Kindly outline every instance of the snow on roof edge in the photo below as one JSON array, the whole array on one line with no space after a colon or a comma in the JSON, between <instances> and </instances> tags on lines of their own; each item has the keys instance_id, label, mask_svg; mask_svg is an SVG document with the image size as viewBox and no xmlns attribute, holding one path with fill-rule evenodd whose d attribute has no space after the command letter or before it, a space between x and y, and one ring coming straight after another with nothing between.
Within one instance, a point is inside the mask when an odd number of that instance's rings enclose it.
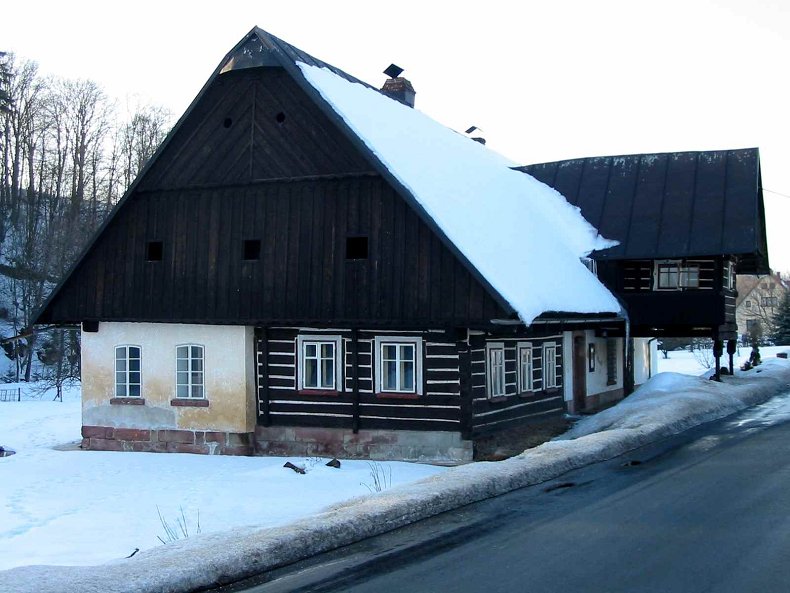
<instances>
[{"instance_id":1,"label":"snow on roof edge","mask_svg":"<svg viewBox=\"0 0 790 593\"><path fill-rule=\"evenodd\" d=\"M327 69L296 62L306 80L411 195L447 237L528 326L541 313L556 311L571 313L620 313L620 303L578 259L594 250L609 247L613 242L600 236L596 229L558 192L527 174L514 170L508 159L440 124L423 113L403 105L369 88L345 80Z\"/></svg>"}]
</instances>

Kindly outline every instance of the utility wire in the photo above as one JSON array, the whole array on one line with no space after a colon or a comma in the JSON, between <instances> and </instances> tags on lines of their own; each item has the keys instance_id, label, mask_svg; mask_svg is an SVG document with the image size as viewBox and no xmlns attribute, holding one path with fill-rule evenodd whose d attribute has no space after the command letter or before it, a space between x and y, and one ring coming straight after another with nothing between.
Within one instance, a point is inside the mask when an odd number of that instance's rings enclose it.
<instances>
[{"instance_id":1,"label":"utility wire","mask_svg":"<svg viewBox=\"0 0 790 593\"><path fill-rule=\"evenodd\" d=\"M773 194L788 198L790 198L790 195L783 193L771 190L763 187L764 188L762 188L764 192L768 192Z\"/></svg>"}]
</instances>

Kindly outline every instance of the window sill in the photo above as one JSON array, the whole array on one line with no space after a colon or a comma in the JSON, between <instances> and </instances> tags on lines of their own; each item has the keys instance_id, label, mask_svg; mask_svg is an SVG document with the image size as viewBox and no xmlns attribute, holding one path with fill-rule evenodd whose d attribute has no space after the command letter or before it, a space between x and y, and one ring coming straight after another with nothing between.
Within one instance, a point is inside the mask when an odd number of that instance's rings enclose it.
<instances>
[{"instance_id":1,"label":"window sill","mask_svg":"<svg viewBox=\"0 0 790 593\"><path fill-rule=\"evenodd\" d=\"M336 390L330 390L308 389L302 389L297 392L299 395L314 396L339 396L340 392Z\"/></svg>"},{"instance_id":2,"label":"window sill","mask_svg":"<svg viewBox=\"0 0 790 593\"><path fill-rule=\"evenodd\" d=\"M209 407L209 400L205 399L198 399L174 398L176 399L171 399L170 404L171 406L182 407Z\"/></svg>"},{"instance_id":3,"label":"window sill","mask_svg":"<svg viewBox=\"0 0 790 593\"><path fill-rule=\"evenodd\" d=\"M110 399L110 405L145 405L145 399L141 397L114 397Z\"/></svg>"},{"instance_id":4,"label":"window sill","mask_svg":"<svg viewBox=\"0 0 790 593\"><path fill-rule=\"evenodd\" d=\"M488 400L491 403L502 403L508 401L513 396L504 395L500 395L502 396L489 397Z\"/></svg>"},{"instance_id":5,"label":"window sill","mask_svg":"<svg viewBox=\"0 0 790 593\"><path fill-rule=\"evenodd\" d=\"M387 399L408 399L413 400L418 399L422 396L416 393L410 393L388 392L376 392L376 398Z\"/></svg>"}]
</instances>

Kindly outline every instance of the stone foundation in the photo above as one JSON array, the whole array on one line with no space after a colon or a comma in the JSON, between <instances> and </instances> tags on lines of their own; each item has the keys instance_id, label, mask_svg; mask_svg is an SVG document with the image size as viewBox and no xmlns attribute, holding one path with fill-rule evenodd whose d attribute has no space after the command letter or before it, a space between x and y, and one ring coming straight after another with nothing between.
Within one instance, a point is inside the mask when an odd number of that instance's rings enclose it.
<instances>
[{"instance_id":1,"label":"stone foundation","mask_svg":"<svg viewBox=\"0 0 790 593\"><path fill-rule=\"evenodd\" d=\"M328 456L351 459L392 460L455 464L473 461L473 441L463 440L459 433L394 430L361 430L355 435L351 429L299 427L257 426L255 434L257 454L276 456Z\"/></svg>"},{"instance_id":2,"label":"stone foundation","mask_svg":"<svg viewBox=\"0 0 790 593\"><path fill-rule=\"evenodd\" d=\"M233 455L253 455L253 433L237 433L164 429L160 430L150 429L118 428L103 426L82 426L82 448L90 450L115 451L158 452Z\"/></svg>"}]
</instances>

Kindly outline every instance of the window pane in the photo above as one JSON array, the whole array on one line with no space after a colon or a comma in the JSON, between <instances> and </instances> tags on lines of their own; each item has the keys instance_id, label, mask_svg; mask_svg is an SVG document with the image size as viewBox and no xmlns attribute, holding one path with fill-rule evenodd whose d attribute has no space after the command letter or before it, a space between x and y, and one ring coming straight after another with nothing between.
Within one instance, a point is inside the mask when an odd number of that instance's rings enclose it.
<instances>
[{"instance_id":1,"label":"window pane","mask_svg":"<svg viewBox=\"0 0 790 593\"><path fill-rule=\"evenodd\" d=\"M305 359L304 366L304 373L303 386L307 388L318 388L318 367L316 359Z\"/></svg>"},{"instance_id":2,"label":"window pane","mask_svg":"<svg viewBox=\"0 0 790 593\"><path fill-rule=\"evenodd\" d=\"M129 396L134 397L139 397L140 395L140 385L130 385L129 388Z\"/></svg>"},{"instance_id":3,"label":"window pane","mask_svg":"<svg viewBox=\"0 0 790 593\"><path fill-rule=\"evenodd\" d=\"M125 384L120 383L116 385L116 397L126 397L127 395L127 388Z\"/></svg>"},{"instance_id":4,"label":"window pane","mask_svg":"<svg viewBox=\"0 0 790 593\"><path fill-rule=\"evenodd\" d=\"M177 373L177 384L180 385L187 385L189 381L188 378L188 374L189 373L180 371L178 372Z\"/></svg>"},{"instance_id":5,"label":"window pane","mask_svg":"<svg viewBox=\"0 0 790 593\"><path fill-rule=\"evenodd\" d=\"M331 359L322 359L321 364L322 377L321 388L334 388L334 360L330 358Z\"/></svg>"},{"instance_id":6,"label":"window pane","mask_svg":"<svg viewBox=\"0 0 790 593\"><path fill-rule=\"evenodd\" d=\"M194 385L202 385L203 381L203 378L202 373L198 372L194 372L192 373L191 374L191 384Z\"/></svg>"},{"instance_id":7,"label":"window pane","mask_svg":"<svg viewBox=\"0 0 790 593\"><path fill-rule=\"evenodd\" d=\"M177 397L180 398L185 398L189 396L189 388L187 385L183 384L179 384L177 387Z\"/></svg>"},{"instance_id":8,"label":"window pane","mask_svg":"<svg viewBox=\"0 0 790 593\"><path fill-rule=\"evenodd\" d=\"M409 344L405 345L400 345L400 354L401 358L405 360L409 360L414 361L414 346Z\"/></svg>"},{"instance_id":9,"label":"window pane","mask_svg":"<svg viewBox=\"0 0 790 593\"><path fill-rule=\"evenodd\" d=\"M129 347L129 358L134 358L139 359L140 357L140 348L138 347Z\"/></svg>"},{"instance_id":10,"label":"window pane","mask_svg":"<svg viewBox=\"0 0 790 593\"><path fill-rule=\"evenodd\" d=\"M177 357L179 358L183 358L185 359L189 357L189 348L186 346L179 346L177 349Z\"/></svg>"},{"instance_id":11,"label":"window pane","mask_svg":"<svg viewBox=\"0 0 790 593\"><path fill-rule=\"evenodd\" d=\"M191 354L192 358L202 358L202 347L198 346L191 346Z\"/></svg>"},{"instance_id":12,"label":"window pane","mask_svg":"<svg viewBox=\"0 0 790 593\"><path fill-rule=\"evenodd\" d=\"M315 344L305 344L305 356L308 357L312 358L316 358L317 354L317 345Z\"/></svg>"},{"instance_id":13,"label":"window pane","mask_svg":"<svg viewBox=\"0 0 790 593\"><path fill-rule=\"evenodd\" d=\"M198 358L199 359L193 359L191 362L191 370L194 371L201 371L202 373L203 367L203 363L202 359Z\"/></svg>"},{"instance_id":14,"label":"window pane","mask_svg":"<svg viewBox=\"0 0 790 593\"><path fill-rule=\"evenodd\" d=\"M178 359L177 362L177 371L188 371L189 369L189 361L186 359Z\"/></svg>"},{"instance_id":15,"label":"window pane","mask_svg":"<svg viewBox=\"0 0 790 593\"><path fill-rule=\"evenodd\" d=\"M140 360L138 359L130 359L129 362L129 370L132 371L139 371L140 369Z\"/></svg>"},{"instance_id":16,"label":"window pane","mask_svg":"<svg viewBox=\"0 0 790 593\"><path fill-rule=\"evenodd\" d=\"M334 358L334 343L322 343L321 346L321 357L326 359L327 358Z\"/></svg>"},{"instance_id":17,"label":"window pane","mask_svg":"<svg viewBox=\"0 0 790 593\"><path fill-rule=\"evenodd\" d=\"M383 365L383 386L385 391L397 391L397 380L396 376L397 368L397 363L394 361L385 361Z\"/></svg>"},{"instance_id":18,"label":"window pane","mask_svg":"<svg viewBox=\"0 0 790 593\"><path fill-rule=\"evenodd\" d=\"M400 391L414 391L414 363L409 360L400 362Z\"/></svg>"},{"instance_id":19,"label":"window pane","mask_svg":"<svg viewBox=\"0 0 790 593\"><path fill-rule=\"evenodd\" d=\"M382 356L383 360L387 361L396 359L396 345L382 345Z\"/></svg>"},{"instance_id":20,"label":"window pane","mask_svg":"<svg viewBox=\"0 0 790 593\"><path fill-rule=\"evenodd\" d=\"M116 355L116 360L121 360L126 358L126 351L125 347L119 347L115 349Z\"/></svg>"},{"instance_id":21,"label":"window pane","mask_svg":"<svg viewBox=\"0 0 790 593\"><path fill-rule=\"evenodd\" d=\"M191 397L194 398L202 398L203 396L202 385L193 385L191 389Z\"/></svg>"},{"instance_id":22,"label":"window pane","mask_svg":"<svg viewBox=\"0 0 790 593\"><path fill-rule=\"evenodd\" d=\"M141 373L133 371L129 373L129 383L132 384L140 384L140 374Z\"/></svg>"},{"instance_id":23,"label":"window pane","mask_svg":"<svg viewBox=\"0 0 790 593\"><path fill-rule=\"evenodd\" d=\"M117 360L116 363L116 371L120 372L121 371L125 371L127 367L126 364L126 360Z\"/></svg>"}]
</instances>

